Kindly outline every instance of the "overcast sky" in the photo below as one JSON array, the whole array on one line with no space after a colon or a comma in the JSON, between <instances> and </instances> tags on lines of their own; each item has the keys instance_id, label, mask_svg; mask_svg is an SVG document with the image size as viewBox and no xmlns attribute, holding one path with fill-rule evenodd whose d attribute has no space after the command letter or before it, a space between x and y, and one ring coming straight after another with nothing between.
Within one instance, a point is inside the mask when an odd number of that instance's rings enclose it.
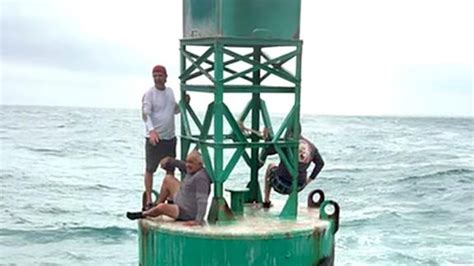
<instances>
[{"instance_id":1,"label":"overcast sky","mask_svg":"<svg viewBox=\"0 0 474 266\"><path fill-rule=\"evenodd\" d=\"M304 42L303 55L302 112L320 114L371 115L474 116L473 104L474 54L474 0L342 0L336 1L302 0L301 38ZM158 63L167 65L169 74L168 84L179 96L179 40L182 35L182 8L180 0L101 1L73 0L1 0L1 104L53 105L70 106L139 108L142 94L152 85L151 68ZM282 98L267 99L270 111L277 110ZM198 95L193 98L197 110L203 95ZM240 107L242 103L228 98L229 105Z\"/></svg>"}]
</instances>

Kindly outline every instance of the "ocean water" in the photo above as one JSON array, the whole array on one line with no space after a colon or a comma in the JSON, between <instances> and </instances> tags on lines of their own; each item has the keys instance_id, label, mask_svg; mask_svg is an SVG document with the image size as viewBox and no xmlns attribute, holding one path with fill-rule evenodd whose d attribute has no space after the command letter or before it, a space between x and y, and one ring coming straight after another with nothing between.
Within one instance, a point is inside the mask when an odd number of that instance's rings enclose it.
<instances>
[{"instance_id":1,"label":"ocean water","mask_svg":"<svg viewBox=\"0 0 474 266\"><path fill-rule=\"evenodd\" d=\"M336 239L336 265L474 265L474 120L470 118L339 117L335 116L305 116L302 120L304 134L317 145L326 163L318 179L300 194L300 201L303 205L310 190L322 188L327 197L337 201L341 208L341 223ZM138 110L16 106L0 106L0 209L0 265L134 265L138 264L137 225L124 217L125 211L139 209L143 185L144 152L143 145L143 127ZM229 183L238 185L246 183L244 167L239 165ZM155 188L159 187L162 177L159 173L155 180ZM273 193L274 200L285 199Z\"/></svg>"}]
</instances>

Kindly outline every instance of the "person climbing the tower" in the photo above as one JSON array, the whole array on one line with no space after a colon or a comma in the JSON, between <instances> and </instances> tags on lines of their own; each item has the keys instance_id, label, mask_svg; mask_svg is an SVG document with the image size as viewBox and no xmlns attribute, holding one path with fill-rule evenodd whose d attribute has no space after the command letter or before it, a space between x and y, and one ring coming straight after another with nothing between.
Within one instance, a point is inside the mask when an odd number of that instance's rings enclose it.
<instances>
[{"instance_id":1,"label":"person climbing the tower","mask_svg":"<svg viewBox=\"0 0 474 266\"><path fill-rule=\"evenodd\" d=\"M318 150L314 144L300 134L299 140L298 153L298 175L297 186L298 192L304 189L310 182L316 178L324 166L324 162ZM289 171L281 159L278 165L273 163L268 165L265 175L265 183L263 208L270 208L271 206L270 196L272 188L278 193L286 195L291 193L292 189L292 178ZM268 155L276 154L277 152L273 145L263 150L259 159L262 166ZM308 167L313 163L314 167L310 175L307 176ZM263 135L267 140L269 137L268 130L264 129ZM291 136L291 130L287 130L287 137ZM286 154L286 151L283 147L283 150Z\"/></svg>"},{"instance_id":2,"label":"person climbing the tower","mask_svg":"<svg viewBox=\"0 0 474 266\"><path fill-rule=\"evenodd\" d=\"M134 212L127 212L126 215L130 220L140 219L150 217L156 217L161 215L165 215L179 221L185 221L185 225L191 226L198 225L202 225L205 223L204 218L206 212L208 199L210 192L210 186L211 180L204 167L201 155L198 151L192 151L187 157L185 162L167 156L161 163L161 167L166 170L168 174L164 177L160 193L158 205L146 211ZM176 167L186 174L185 179L181 182L171 174ZM173 203L165 203L166 199L173 199Z\"/></svg>"}]
</instances>

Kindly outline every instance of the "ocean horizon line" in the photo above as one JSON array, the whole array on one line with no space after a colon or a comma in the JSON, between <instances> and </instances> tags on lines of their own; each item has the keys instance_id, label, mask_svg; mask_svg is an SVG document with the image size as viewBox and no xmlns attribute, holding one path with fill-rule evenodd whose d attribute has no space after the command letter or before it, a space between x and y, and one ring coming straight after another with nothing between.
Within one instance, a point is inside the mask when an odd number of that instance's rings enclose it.
<instances>
[{"instance_id":1,"label":"ocean horizon line","mask_svg":"<svg viewBox=\"0 0 474 266\"><path fill-rule=\"evenodd\" d=\"M384 118L444 118L467 119L474 119L474 113L471 114L471 116L465 115L448 115L426 114L342 114L320 113L313 113L301 112L301 115L306 115L326 117L351 117ZM30 107L59 108L91 109L106 109L129 110L139 110L139 107L125 107L103 106L95 106L73 105L65 105L33 104L14 104L0 103L0 106L23 107L21 106ZM276 112L271 115L280 116L284 116L287 114ZM201 113L205 113L205 110L195 110L196 112Z\"/></svg>"}]
</instances>

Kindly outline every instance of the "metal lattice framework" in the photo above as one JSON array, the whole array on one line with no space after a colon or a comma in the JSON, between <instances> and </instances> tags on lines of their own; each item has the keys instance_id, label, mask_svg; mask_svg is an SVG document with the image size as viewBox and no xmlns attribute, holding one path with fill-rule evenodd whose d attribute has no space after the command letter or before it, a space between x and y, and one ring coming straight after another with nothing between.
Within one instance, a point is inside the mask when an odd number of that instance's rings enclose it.
<instances>
[{"instance_id":1,"label":"metal lattice framework","mask_svg":"<svg viewBox=\"0 0 474 266\"><path fill-rule=\"evenodd\" d=\"M181 156L184 158L193 143L201 150L205 166L214 184L214 193L208 218L210 223L232 220L233 214L223 196L223 185L241 157L250 168L249 191L246 196L246 202L261 202L262 198L258 178L258 171L262 166L258 159L260 149L273 145L287 168L293 177L292 191L280 215L284 218L297 218L297 151L298 139L291 136L299 136L300 99L302 40L277 40L230 38L212 38L184 39L180 41L181 79ZM271 119L265 103L261 98L261 93L285 93L294 95L294 102L279 128L274 132ZM205 92L213 95L213 100L208 106L204 117L201 121L191 106L183 100L187 92ZM251 99L242 111L240 116L237 120L224 102L224 93L251 93ZM254 132L261 130L261 124L269 130L270 139L264 140L256 134L243 134L239 122L248 118L251 122L251 128ZM283 47L291 49L273 58L263 51L269 47L274 48ZM283 80L290 86L278 86L262 85L262 82L273 77ZM230 159L224 166L224 150L234 151ZM292 71L286 70L286 64L294 58L295 63ZM233 130L230 134L224 134L224 122ZM192 83L199 78L206 80L206 85ZM193 135L191 121L200 133ZM233 68L237 64L248 66L242 69ZM295 133L288 137L283 133L289 130ZM194 52L192 48L200 47L200 52ZM239 48L245 48L247 52L242 54ZM209 155L212 148L214 156Z\"/></svg>"}]
</instances>

